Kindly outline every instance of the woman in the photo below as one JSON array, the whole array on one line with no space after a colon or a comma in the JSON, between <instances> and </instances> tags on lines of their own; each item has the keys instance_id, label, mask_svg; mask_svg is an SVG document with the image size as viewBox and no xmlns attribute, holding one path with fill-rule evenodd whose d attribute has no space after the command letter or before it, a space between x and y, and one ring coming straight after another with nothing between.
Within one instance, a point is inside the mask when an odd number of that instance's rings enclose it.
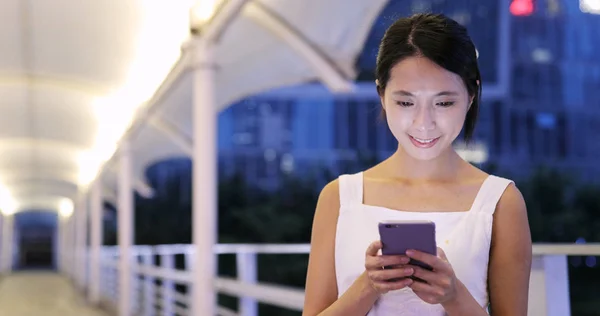
<instances>
[{"instance_id":1,"label":"woman","mask_svg":"<svg viewBox=\"0 0 600 316\"><path fill-rule=\"evenodd\" d=\"M465 28L443 15L420 14L398 20L387 30L382 40L377 58L376 83L387 124L398 142L398 149L391 157L366 171L351 175L344 175L327 185L320 194L313 225L311 250L307 277L304 315L368 315L372 316L405 315L487 315L489 310L494 315L526 316L532 251L526 207L521 194L512 181L487 174L460 158L451 145L462 130L467 141L472 137L480 104L481 82L475 48ZM437 256L416 252L400 256L381 256L377 223L384 220L430 220L436 223ZM426 263L433 267L433 272L408 264L409 257Z\"/></svg>"}]
</instances>

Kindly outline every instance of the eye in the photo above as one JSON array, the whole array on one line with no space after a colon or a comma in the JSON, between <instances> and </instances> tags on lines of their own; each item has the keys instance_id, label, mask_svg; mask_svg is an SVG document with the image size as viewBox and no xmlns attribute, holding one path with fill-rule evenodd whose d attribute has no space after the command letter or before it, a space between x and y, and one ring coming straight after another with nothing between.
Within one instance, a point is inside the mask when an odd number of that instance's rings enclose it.
<instances>
[{"instance_id":1,"label":"eye","mask_svg":"<svg viewBox=\"0 0 600 316\"><path fill-rule=\"evenodd\" d=\"M397 101L396 103L401 106L404 107L408 107L413 105L413 103L405 101Z\"/></svg>"},{"instance_id":2,"label":"eye","mask_svg":"<svg viewBox=\"0 0 600 316\"><path fill-rule=\"evenodd\" d=\"M439 102L435 104L442 107L449 107L453 105L454 105L455 102L451 101L447 101L449 102Z\"/></svg>"}]
</instances>

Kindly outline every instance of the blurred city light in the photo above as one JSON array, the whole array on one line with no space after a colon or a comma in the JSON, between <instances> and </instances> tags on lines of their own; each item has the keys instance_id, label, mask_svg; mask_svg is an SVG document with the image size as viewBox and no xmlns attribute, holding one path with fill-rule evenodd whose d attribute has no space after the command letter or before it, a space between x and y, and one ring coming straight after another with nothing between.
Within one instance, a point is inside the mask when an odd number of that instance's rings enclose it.
<instances>
[{"instance_id":1,"label":"blurred city light","mask_svg":"<svg viewBox=\"0 0 600 316\"><path fill-rule=\"evenodd\" d=\"M487 147L483 144L479 143L471 144L466 145L464 142L460 142L456 144L455 143L454 148L460 157L469 162L477 164L485 163L488 159L488 152Z\"/></svg>"},{"instance_id":2,"label":"blurred city light","mask_svg":"<svg viewBox=\"0 0 600 316\"><path fill-rule=\"evenodd\" d=\"M580 0L579 5L582 12L594 14L600 14L600 0Z\"/></svg>"},{"instance_id":3,"label":"blurred city light","mask_svg":"<svg viewBox=\"0 0 600 316\"><path fill-rule=\"evenodd\" d=\"M588 256L585 261L587 266L591 268L595 267L596 265L596 257L592 256Z\"/></svg>"},{"instance_id":4,"label":"blurred city light","mask_svg":"<svg viewBox=\"0 0 600 316\"><path fill-rule=\"evenodd\" d=\"M513 0L510 6L510 13L516 16L530 16L534 11L534 7L533 0Z\"/></svg>"}]
</instances>

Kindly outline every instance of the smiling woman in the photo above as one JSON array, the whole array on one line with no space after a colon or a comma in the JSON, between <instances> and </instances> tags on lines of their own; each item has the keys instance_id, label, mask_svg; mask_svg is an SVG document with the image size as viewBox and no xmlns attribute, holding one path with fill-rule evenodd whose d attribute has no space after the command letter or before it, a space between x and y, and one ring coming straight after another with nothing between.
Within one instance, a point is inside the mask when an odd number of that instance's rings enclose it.
<instances>
[{"instance_id":1,"label":"smiling woman","mask_svg":"<svg viewBox=\"0 0 600 316\"><path fill-rule=\"evenodd\" d=\"M522 196L512 181L483 172L461 158L452 145L462 130L467 142L472 138L478 113L482 85L475 48L464 27L443 15L419 14L399 19L388 28L380 44L375 74L379 96L388 126L398 143L397 151L390 158L363 172L341 176L323 189L318 201L313 224L311 250L307 277L304 315L366 315L373 316L406 315L487 315L490 308L493 315L526 315L532 252L526 208ZM430 222L434 225L437 254L420 252L410 248L404 253L381 255L382 243L379 239L378 224L391 221ZM405 245L419 239L420 233L411 239L387 241ZM432 269L413 264L414 260L424 263Z\"/></svg>"}]
</instances>

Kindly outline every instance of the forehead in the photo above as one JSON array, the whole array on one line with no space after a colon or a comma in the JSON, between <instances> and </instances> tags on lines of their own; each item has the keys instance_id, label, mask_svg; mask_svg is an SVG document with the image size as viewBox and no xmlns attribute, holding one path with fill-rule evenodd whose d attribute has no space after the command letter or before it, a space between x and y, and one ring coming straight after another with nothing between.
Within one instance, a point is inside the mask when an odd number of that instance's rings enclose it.
<instances>
[{"instance_id":1,"label":"forehead","mask_svg":"<svg viewBox=\"0 0 600 316\"><path fill-rule=\"evenodd\" d=\"M434 90L438 91L443 90L454 90L457 92L466 92L466 88L460 76L445 69L424 57L408 57L395 65L390 72L390 80L388 84L392 89L401 89L409 91Z\"/></svg>"}]
</instances>

